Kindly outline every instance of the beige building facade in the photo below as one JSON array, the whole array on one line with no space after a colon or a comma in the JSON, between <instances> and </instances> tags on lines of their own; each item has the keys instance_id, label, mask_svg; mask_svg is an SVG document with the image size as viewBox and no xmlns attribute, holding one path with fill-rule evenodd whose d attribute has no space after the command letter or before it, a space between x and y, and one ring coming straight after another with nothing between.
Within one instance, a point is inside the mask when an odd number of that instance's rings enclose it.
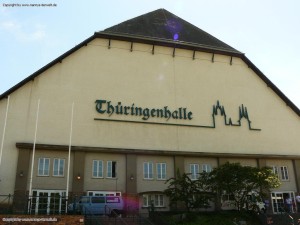
<instances>
[{"instance_id":1,"label":"beige building facade","mask_svg":"<svg viewBox=\"0 0 300 225\"><path fill-rule=\"evenodd\" d=\"M136 33L129 33L107 29L94 35L27 78L1 95L0 108L1 159L0 170L0 195L14 195L16 208L25 208L34 213L39 213L41 208L51 215L51 197L64 196L58 204L58 211L65 212L65 199L82 195L121 195L128 199L127 207L142 212L146 211L152 200L158 210L169 210L168 198L162 194L167 187L166 180L175 176L176 169L195 175L202 171L208 171L228 161L257 167L270 166L280 177L282 185L270 194L270 208L275 214L287 195L293 198L299 190L300 180L300 110L240 52L221 42L214 45L203 44L180 39L181 32L176 33L178 39L164 39L158 36L151 37ZM163 9L140 16L159 19L162 11L188 30L191 25ZM38 197L49 196L46 200L46 206L36 204L30 207L24 203L32 196ZM124 22L135 24L140 17ZM121 24L116 28L122 28Z\"/></svg>"}]
</instances>

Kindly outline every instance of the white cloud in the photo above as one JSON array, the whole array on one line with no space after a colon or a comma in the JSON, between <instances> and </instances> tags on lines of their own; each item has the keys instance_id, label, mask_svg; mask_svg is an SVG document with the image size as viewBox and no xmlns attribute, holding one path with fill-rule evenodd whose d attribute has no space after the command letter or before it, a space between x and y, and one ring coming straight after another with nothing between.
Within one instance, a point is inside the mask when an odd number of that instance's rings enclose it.
<instances>
[{"instance_id":1,"label":"white cloud","mask_svg":"<svg viewBox=\"0 0 300 225\"><path fill-rule=\"evenodd\" d=\"M19 29L20 29L20 27L16 22L12 21L5 21L0 24L0 28L1 28L8 31L13 32Z\"/></svg>"},{"instance_id":2,"label":"white cloud","mask_svg":"<svg viewBox=\"0 0 300 225\"><path fill-rule=\"evenodd\" d=\"M11 35L17 40L23 42L27 42L43 40L46 36L45 26L41 25L42 24L29 25L25 23L21 23L17 21L11 20L7 20L0 23L0 29L9 34L7 35Z\"/></svg>"},{"instance_id":3,"label":"white cloud","mask_svg":"<svg viewBox=\"0 0 300 225\"><path fill-rule=\"evenodd\" d=\"M36 31L32 34L31 39L36 40L43 39L46 35L46 34L44 30L38 30Z\"/></svg>"}]
</instances>

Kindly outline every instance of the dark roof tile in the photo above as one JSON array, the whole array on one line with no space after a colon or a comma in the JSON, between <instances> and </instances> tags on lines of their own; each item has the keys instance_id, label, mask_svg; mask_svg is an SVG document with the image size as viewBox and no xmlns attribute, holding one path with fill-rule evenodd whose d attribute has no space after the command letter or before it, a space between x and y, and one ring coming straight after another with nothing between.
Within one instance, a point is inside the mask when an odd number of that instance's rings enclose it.
<instances>
[{"instance_id":1,"label":"dark roof tile","mask_svg":"<svg viewBox=\"0 0 300 225\"><path fill-rule=\"evenodd\" d=\"M236 53L242 53L228 45L190 23L171 13L164 9L159 9L145 14L126 21L106 29L98 33L101 33L123 35L134 37L146 38L156 40L165 40L169 41L178 42L182 44L186 43L191 45L200 46L209 49L218 49L224 51L228 51Z\"/></svg>"}]
</instances>

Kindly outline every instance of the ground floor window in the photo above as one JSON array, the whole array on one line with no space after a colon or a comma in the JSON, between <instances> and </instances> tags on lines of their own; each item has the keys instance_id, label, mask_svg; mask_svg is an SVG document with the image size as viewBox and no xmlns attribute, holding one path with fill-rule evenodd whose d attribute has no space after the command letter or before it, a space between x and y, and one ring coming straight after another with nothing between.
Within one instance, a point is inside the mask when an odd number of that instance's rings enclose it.
<instances>
[{"instance_id":1,"label":"ground floor window","mask_svg":"<svg viewBox=\"0 0 300 225\"><path fill-rule=\"evenodd\" d=\"M143 207L153 207L151 206L158 207L164 207L165 204L164 203L165 199L164 201L164 195L160 194L144 194L143 197Z\"/></svg>"},{"instance_id":2,"label":"ground floor window","mask_svg":"<svg viewBox=\"0 0 300 225\"><path fill-rule=\"evenodd\" d=\"M154 203L155 207L163 207L164 205L164 196L162 195L154 195Z\"/></svg>"}]
</instances>

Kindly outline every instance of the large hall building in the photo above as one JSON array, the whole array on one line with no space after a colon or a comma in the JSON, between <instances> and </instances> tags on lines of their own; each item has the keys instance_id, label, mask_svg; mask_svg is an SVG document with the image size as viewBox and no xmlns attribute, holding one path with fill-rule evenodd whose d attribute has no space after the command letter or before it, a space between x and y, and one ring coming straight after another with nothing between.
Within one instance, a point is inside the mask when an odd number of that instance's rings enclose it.
<instances>
[{"instance_id":1,"label":"large hall building","mask_svg":"<svg viewBox=\"0 0 300 225\"><path fill-rule=\"evenodd\" d=\"M13 195L14 207L27 209L32 213L53 213L54 209L59 212L64 212L66 203L63 199L83 195L120 195L128 199L127 205L141 212L146 211L152 201L157 210L169 210L169 200L163 193L167 186L166 180L175 176L176 170L191 174L192 179L196 179L199 172L208 171L227 162L239 162L243 165L258 167L270 166L278 175L282 183L280 187L270 193L270 209L276 214L286 195L295 200L295 194L300 191L300 110L242 53L200 29L164 9L157 9L96 33L0 95L0 135L1 139L0 160L0 196ZM54 203L53 199L58 196L61 200ZM29 207L28 200L32 201Z\"/></svg>"}]
</instances>

